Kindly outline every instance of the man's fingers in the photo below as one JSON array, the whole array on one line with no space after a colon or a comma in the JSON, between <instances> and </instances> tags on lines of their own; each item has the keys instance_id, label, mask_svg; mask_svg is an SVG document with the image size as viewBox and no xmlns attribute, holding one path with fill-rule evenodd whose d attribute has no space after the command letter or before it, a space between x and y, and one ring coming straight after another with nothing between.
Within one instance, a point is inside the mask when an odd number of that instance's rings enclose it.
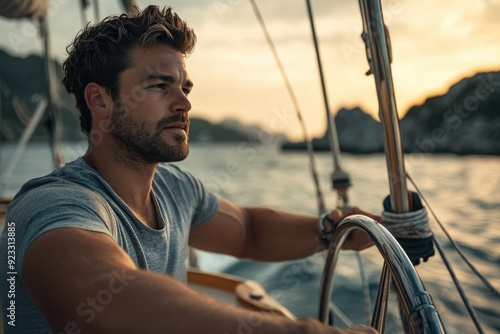
<instances>
[{"instance_id":1,"label":"man's fingers","mask_svg":"<svg viewBox=\"0 0 500 334\"><path fill-rule=\"evenodd\" d=\"M369 212L364 211L357 207L350 207L351 210L347 210L345 214L346 214L346 216L354 214L359 214L367 216L377 221L377 222L381 222L381 216L369 213Z\"/></svg>"},{"instance_id":2,"label":"man's fingers","mask_svg":"<svg viewBox=\"0 0 500 334\"><path fill-rule=\"evenodd\" d=\"M374 245L374 242L366 232L360 230L356 230L352 232L351 232L349 236L349 237L344 244L343 243L342 249L347 250L352 250L359 251L365 249Z\"/></svg>"}]
</instances>

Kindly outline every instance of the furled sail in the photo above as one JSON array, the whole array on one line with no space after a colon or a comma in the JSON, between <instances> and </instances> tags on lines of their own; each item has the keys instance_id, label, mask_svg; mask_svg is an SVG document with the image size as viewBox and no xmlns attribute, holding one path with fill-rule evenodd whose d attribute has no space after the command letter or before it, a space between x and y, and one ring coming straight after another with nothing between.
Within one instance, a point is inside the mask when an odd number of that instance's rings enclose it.
<instances>
[{"instance_id":1,"label":"furled sail","mask_svg":"<svg viewBox=\"0 0 500 334\"><path fill-rule=\"evenodd\" d=\"M9 18L37 18L45 16L47 14L49 5L47 0L0 0L0 15Z\"/></svg>"}]
</instances>

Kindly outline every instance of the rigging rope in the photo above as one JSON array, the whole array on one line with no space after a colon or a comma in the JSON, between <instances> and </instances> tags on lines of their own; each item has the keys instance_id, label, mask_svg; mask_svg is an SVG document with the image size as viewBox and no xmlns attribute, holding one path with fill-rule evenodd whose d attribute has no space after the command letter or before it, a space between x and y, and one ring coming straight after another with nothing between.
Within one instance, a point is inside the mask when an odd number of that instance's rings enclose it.
<instances>
[{"instance_id":1,"label":"rigging rope","mask_svg":"<svg viewBox=\"0 0 500 334\"><path fill-rule=\"evenodd\" d=\"M466 257L463 253L458 244L453 239L437 216L434 212L425 198L409 174L406 172L406 176L413 185L432 214L434 218L452 245L460 256L469 267L483 283L495 296L500 297L500 294ZM437 239L433 235L433 240L451 277L464 304L475 326L479 333L484 333L474 309L461 285L461 284L457 277L451 264L446 256L444 251Z\"/></svg>"},{"instance_id":2,"label":"rigging rope","mask_svg":"<svg viewBox=\"0 0 500 334\"><path fill-rule=\"evenodd\" d=\"M427 214L425 208L416 211L404 213L395 213L384 211L382 215L385 227L396 237L418 239L431 237L435 244L441 256L474 323L480 334L483 332L476 315L459 282L439 243L433 235L429 228ZM254 0L250 0L251 5L260 24L284 81L298 117L301 126L309 157L310 165L319 205L319 210L320 214L326 211L323 196L319 184L317 171L313 153L312 143L309 139L302 115L297 100L274 45L260 13ZM434 217L452 244L463 259L471 269L492 292L498 297L500 297L499 293L477 270L467 259L436 216L421 193L411 178L407 173L408 178L431 211ZM332 303L331 310L338 314L342 312ZM345 324L349 323L344 317L340 317ZM310 6L309 0L307 3Z\"/></svg>"},{"instance_id":3,"label":"rigging rope","mask_svg":"<svg viewBox=\"0 0 500 334\"><path fill-rule=\"evenodd\" d=\"M337 207L341 208L345 208L349 206L348 202L347 189L351 184L349 174L344 171L342 167L340 148L339 140L335 121L331 114L329 105L325 79L324 77L319 45L314 22L314 17L311 4L309 0L306 0L307 9L315 51L323 98L325 109L327 125L327 134L333 159L334 170L331 176L332 180L332 187L337 190Z\"/></svg>"},{"instance_id":4,"label":"rigging rope","mask_svg":"<svg viewBox=\"0 0 500 334\"><path fill-rule=\"evenodd\" d=\"M408 173L406 175L408 179L412 184L426 205L436 221L452 245L460 256L469 267L483 283L496 297L500 298L500 292L496 289L491 284L475 267L466 257L458 245L451 236L446 229L432 209L431 207L413 180Z\"/></svg>"},{"instance_id":5,"label":"rigging rope","mask_svg":"<svg viewBox=\"0 0 500 334\"><path fill-rule=\"evenodd\" d=\"M318 205L318 211L320 215L326 212L326 208L323 194L321 190L314 154L312 143L308 135L304 120L296 97L273 42L258 8L254 0L249 0L265 36L267 42L272 52L290 97L300 124L307 150L311 172L315 188ZM335 313L340 320L349 327L353 324L332 301L330 305L332 313ZM341 170L340 162L340 158L336 158L334 161L336 168L337 173L344 178L342 179L348 178L347 174ZM365 305L367 298L367 288L365 288ZM347 196L343 196L344 203L347 203ZM366 278L363 274L363 281L366 282ZM333 121L330 119L329 124ZM360 262L360 258L358 258L358 262ZM367 303L370 303L369 298Z\"/></svg>"},{"instance_id":6,"label":"rigging rope","mask_svg":"<svg viewBox=\"0 0 500 334\"><path fill-rule=\"evenodd\" d=\"M447 258L440 244L434 236L433 238L434 242L451 277L468 312L476 328L480 334L483 334L484 332L480 324L475 311L464 291L455 273L453 268Z\"/></svg>"},{"instance_id":7,"label":"rigging rope","mask_svg":"<svg viewBox=\"0 0 500 334\"><path fill-rule=\"evenodd\" d=\"M320 187L318 174L313 151L312 143L308 136L305 124L295 95L280 59L273 42L268 31L258 8L254 0L250 0L252 7L262 29L266 38L266 40L272 52L285 84L295 109L302 131L307 150L312 175L316 191L316 194L318 202L318 210L320 215L326 212L323 195Z\"/></svg>"},{"instance_id":8,"label":"rigging rope","mask_svg":"<svg viewBox=\"0 0 500 334\"><path fill-rule=\"evenodd\" d=\"M347 327L351 327L354 325L352 321L347 317L337 305L332 302L330 302L330 311L334 313L343 324Z\"/></svg>"},{"instance_id":9,"label":"rigging rope","mask_svg":"<svg viewBox=\"0 0 500 334\"><path fill-rule=\"evenodd\" d=\"M425 261L430 255L425 250L425 246L422 250L418 244L414 247L408 242L413 240L419 243L418 239L423 240L427 239L432 241L438 250L449 273L474 324L479 333L484 333L478 320L476 313L464 291L456 275L441 246L437 240L433 235L429 227L427 213L426 209L419 202L417 207L413 207L417 210L403 213L396 213L385 210L382 214L382 223L404 248L408 256L415 266L419 263L419 258L423 256ZM413 184L417 190L416 184L411 179L407 173L408 178ZM446 235L451 239L450 235L445 231ZM438 224L444 229L441 223ZM417 193L422 197L420 192ZM430 207L426 201L427 206ZM438 222L437 217L434 216Z\"/></svg>"},{"instance_id":10,"label":"rigging rope","mask_svg":"<svg viewBox=\"0 0 500 334\"><path fill-rule=\"evenodd\" d=\"M350 176L342 168L341 156L339 140L335 122L331 114L326 87L318 41L314 21L314 17L311 2L306 0L306 5L310 24L315 51L317 63L326 115L327 125L327 134L333 159L334 170L331 176L332 180L332 187L337 190L337 207L343 209L349 207L349 202L347 193L347 189L351 186ZM370 324L371 314L371 304L368 280L363 266L361 254L357 251L356 256L362 282L363 292L364 307L367 324Z\"/></svg>"}]
</instances>

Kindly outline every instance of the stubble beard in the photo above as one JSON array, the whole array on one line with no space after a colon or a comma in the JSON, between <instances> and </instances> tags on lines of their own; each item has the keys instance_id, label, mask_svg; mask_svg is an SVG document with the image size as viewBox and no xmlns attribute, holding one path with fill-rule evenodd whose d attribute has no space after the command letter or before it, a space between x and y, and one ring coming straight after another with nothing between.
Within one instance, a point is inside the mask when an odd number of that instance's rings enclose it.
<instances>
[{"instance_id":1,"label":"stubble beard","mask_svg":"<svg viewBox=\"0 0 500 334\"><path fill-rule=\"evenodd\" d=\"M184 160L187 156L189 152L188 140L189 124L189 120L185 114L180 113L160 121L155 128L155 132L151 135L151 124L147 122L140 122L132 119L129 113L124 109L120 100L116 100L114 108L111 118L111 129L110 133L114 138L118 145L121 152L117 154L119 159L128 164L154 164L162 162L172 162ZM182 122L186 123L188 127L185 135L178 134L174 136L175 144L169 143L162 137L165 125L175 122Z\"/></svg>"}]
</instances>

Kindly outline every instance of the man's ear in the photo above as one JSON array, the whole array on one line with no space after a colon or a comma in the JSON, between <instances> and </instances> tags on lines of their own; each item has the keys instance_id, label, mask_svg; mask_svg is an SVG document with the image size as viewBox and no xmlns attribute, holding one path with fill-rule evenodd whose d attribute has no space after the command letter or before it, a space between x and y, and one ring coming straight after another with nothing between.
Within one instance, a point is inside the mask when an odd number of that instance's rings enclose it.
<instances>
[{"instance_id":1,"label":"man's ear","mask_svg":"<svg viewBox=\"0 0 500 334\"><path fill-rule=\"evenodd\" d=\"M84 94L85 100L88 107L92 113L96 116L100 118L106 118L110 115L113 108L113 100L112 98L105 88L96 83L92 82L85 87Z\"/></svg>"}]
</instances>

